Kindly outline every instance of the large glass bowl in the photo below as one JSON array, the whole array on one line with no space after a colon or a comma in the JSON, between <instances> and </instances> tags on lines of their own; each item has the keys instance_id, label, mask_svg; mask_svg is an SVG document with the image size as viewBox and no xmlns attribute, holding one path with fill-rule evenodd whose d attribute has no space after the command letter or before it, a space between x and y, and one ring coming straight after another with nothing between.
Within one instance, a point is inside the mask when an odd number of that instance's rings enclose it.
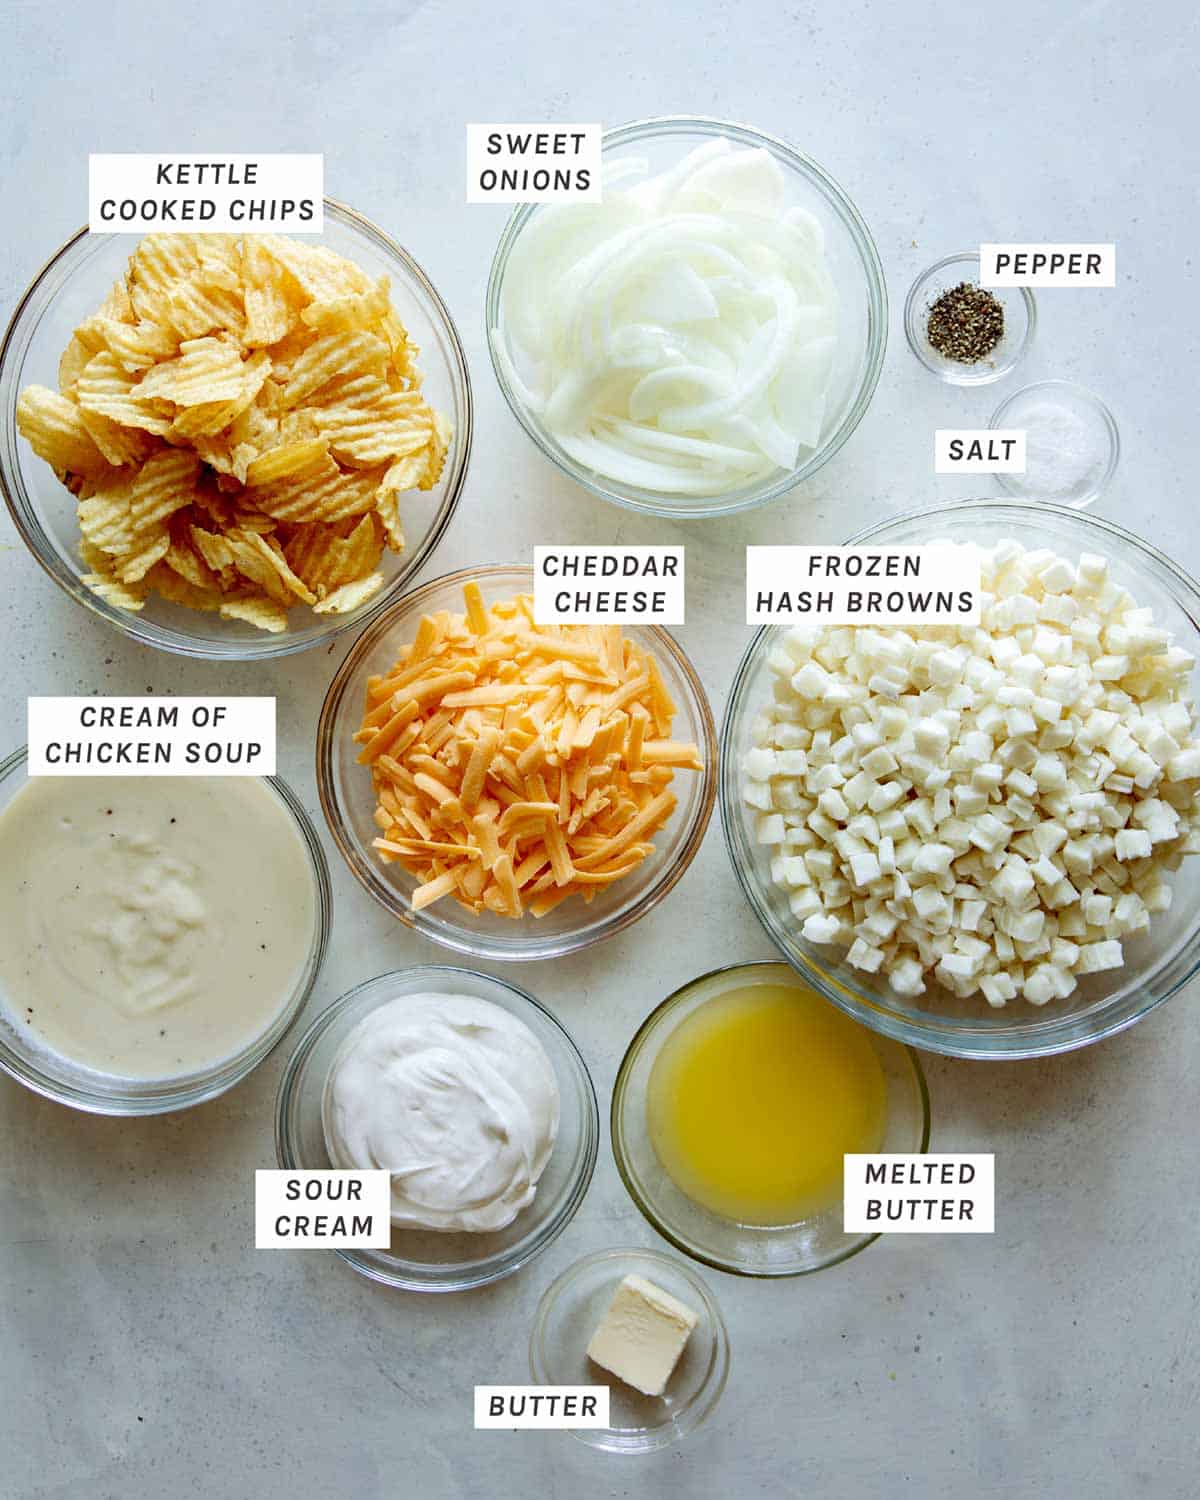
<instances>
[{"instance_id":1,"label":"large glass bowl","mask_svg":"<svg viewBox=\"0 0 1200 1500\"><path fill-rule=\"evenodd\" d=\"M723 993L764 985L795 984L795 976L786 964L767 961L728 966L690 981L661 1002L639 1027L619 1067L611 1103L612 1146L618 1171L637 1208L661 1235L693 1259L720 1270L751 1277L767 1278L803 1275L840 1263L873 1243L878 1234L845 1232L841 1198L796 1223L774 1226L744 1224L718 1215L691 1199L666 1171L654 1147L647 1120L648 1087L655 1063L675 1029L699 1008ZM870 1038L886 1082L886 1110L880 1151L891 1153L924 1153L930 1148L930 1104L925 1078L915 1051L873 1033Z\"/></svg>"},{"instance_id":2,"label":"large glass bowl","mask_svg":"<svg viewBox=\"0 0 1200 1500\"><path fill-rule=\"evenodd\" d=\"M279 1165L286 1170L330 1169L322 1119L322 1101L330 1067L346 1038L365 1017L397 997L431 992L464 994L498 1005L524 1023L541 1043L554 1069L560 1092L560 1120L558 1137L532 1202L505 1229L484 1233L448 1233L396 1227L389 1249L345 1249L336 1252L358 1272L378 1282L406 1290L449 1293L481 1286L513 1274L546 1249L570 1222L588 1190L597 1157L599 1133L598 1108L589 1072L577 1047L560 1023L527 992L498 979L458 967L423 966L381 976L356 987L323 1011L299 1041L282 1077L276 1103L276 1148Z\"/></svg>"},{"instance_id":3,"label":"large glass bowl","mask_svg":"<svg viewBox=\"0 0 1200 1500\"><path fill-rule=\"evenodd\" d=\"M669 116L630 123L604 133L603 159L635 157L648 160L651 172L666 169L703 142L723 136L739 146L767 149L784 170L792 203L811 210L825 227L827 260L840 302L838 342L821 440L791 471L776 470L738 489L706 497L667 495L614 481L579 463L562 449L515 387L508 370L522 371L524 359L509 337L505 305L505 276L518 238L540 211L538 205L522 205L512 214L496 249L487 290L486 317L491 355L498 382L515 416L535 444L559 469L599 497L637 511L676 518L707 517L740 511L774 500L819 470L849 438L870 404L882 367L887 335L887 293L881 262L866 223L844 190L821 166L783 141L743 125L702 117Z\"/></svg>"},{"instance_id":4,"label":"large glass bowl","mask_svg":"<svg viewBox=\"0 0 1200 1500\"><path fill-rule=\"evenodd\" d=\"M282 1040L303 1008L315 982L329 939L332 920L332 899L327 866L318 835L294 792L278 777L264 777L264 781L293 822L308 861L313 887L314 927L292 991L269 1025L240 1051L210 1068L160 1079L133 1079L116 1077L81 1066L55 1052L33 1045L27 1035L0 1009L0 1068L26 1087L47 1098L88 1113L113 1116L141 1116L172 1112L210 1101L247 1077ZM0 764L0 808L6 807L28 782L26 747L21 747Z\"/></svg>"},{"instance_id":5,"label":"large glass bowl","mask_svg":"<svg viewBox=\"0 0 1200 1500\"><path fill-rule=\"evenodd\" d=\"M153 594L139 613L109 605L81 581L88 569L80 557L75 499L16 431L16 404L20 391L31 382L57 389L57 364L77 325L96 311L115 281L120 279L137 240L129 234L98 235L81 229L45 265L19 302L0 348L0 484L17 530L37 561L61 588L98 618L139 642L185 656L229 660L271 658L306 649L374 619L403 591L432 553L450 522L465 480L472 439L473 403L465 354L446 305L422 269L401 246L355 210L326 199L324 235L307 237L356 262L372 277L388 276L395 308L419 348L425 392L431 404L449 417L455 431L442 477L434 490L404 494L400 511L408 545L400 556L386 550L380 563L385 587L358 610L340 615L317 615L299 605L291 611L287 631L272 635L249 624L170 604Z\"/></svg>"},{"instance_id":6,"label":"large glass bowl","mask_svg":"<svg viewBox=\"0 0 1200 1500\"><path fill-rule=\"evenodd\" d=\"M1055 1054L1089 1044L1123 1030L1175 993L1200 968L1200 858L1190 857L1169 879L1175 896L1170 911L1153 914L1150 930L1123 939L1125 963L1121 969L1082 977L1072 997L1037 1008L1020 999L994 1010L977 994L962 1000L932 983L925 995L910 1000L893 993L882 975L872 976L847 964L843 948L813 945L801 937L783 891L771 883L765 850L753 842L752 813L740 799L741 762L751 743L755 716L772 688L767 658L786 627L768 625L757 632L738 667L722 730L721 816L730 857L747 899L780 952L812 986L845 1011L885 1035L938 1053L973 1058L1022 1058ZM1109 521L1049 503L979 500L890 518L856 535L851 544L910 546L943 539L989 543L1011 536L1028 548L1049 547L1073 561L1084 551L1106 555L1114 578L1173 635L1176 646L1200 655L1200 588L1180 567L1145 541ZM1200 672L1192 670L1192 691L1200 684Z\"/></svg>"},{"instance_id":7,"label":"large glass bowl","mask_svg":"<svg viewBox=\"0 0 1200 1500\"><path fill-rule=\"evenodd\" d=\"M573 895L542 917L507 918L490 912L475 915L448 897L414 913L409 898L418 881L398 863L384 864L371 844L379 832L374 822L375 800L370 769L357 761L361 746L352 739L361 722L368 678L391 670L402 646L411 642L423 614L444 609L463 612L463 584L476 579L488 603L533 591L533 573L530 567L501 565L461 571L427 583L400 601L362 635L335 674L321 711L317 740L317 779L322 808L339 851L365 890L398 920L447 947L474 958L521 961L562 956L613 935L640 918L668 894L686 870L701 843L716 799L716 730L704 690L690 662L668 631L656 626L624 626L625 634L655 656L668 691L679 706L672 737L698 744L705 769L699 772L678 771L670 787L679 801L668 822L652 836L656 849L629 875L606 888L589 903Z\"/></svg>"}]
</instances>

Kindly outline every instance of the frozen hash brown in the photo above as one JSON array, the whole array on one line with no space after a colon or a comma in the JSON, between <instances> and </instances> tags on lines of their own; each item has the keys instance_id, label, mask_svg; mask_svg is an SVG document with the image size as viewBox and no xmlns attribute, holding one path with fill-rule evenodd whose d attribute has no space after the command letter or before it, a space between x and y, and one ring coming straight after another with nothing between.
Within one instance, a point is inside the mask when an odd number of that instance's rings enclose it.
<instances>
[{"instance_id":1,"label":"frozen hash brown","mask_svg":"<svg viewBox=\"0 0 1200 1500\"><path fill-rule=\"evenodd\" d=\"M20 393L16 420L21 433L76 497L86 584L113 606L138 611L150 595L282 633L295 605L324 615L352 611L383 587L382 550L402 551L401 498L407 490L433 488L441 474L451 434L449 423L423 399L415 348L391 302L387 278L372 281L359 266L323 246L280 236L171 234L143 238L101 308L76 329L59 365L59 391L31 385Z\"/></svg>"}]
</instances>

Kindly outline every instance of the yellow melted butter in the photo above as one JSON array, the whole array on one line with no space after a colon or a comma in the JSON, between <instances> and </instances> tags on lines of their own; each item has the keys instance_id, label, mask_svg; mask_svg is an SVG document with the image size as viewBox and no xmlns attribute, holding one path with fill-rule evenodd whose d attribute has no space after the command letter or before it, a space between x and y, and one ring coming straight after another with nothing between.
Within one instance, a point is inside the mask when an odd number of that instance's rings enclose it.
<instances>
[{"instance_id":1,"label":"yellow melted butter","mask_svg":"<svg viewBox=\"0 0 1200 1500\"><path fill-rule=\"evenodd\" d=\"M669 1035L652 1067L647 1092L647 1120L651 1141L664 1169L687 1196L722 1217L757 1226L790 1224L825 1211L841 1198L844 1153L879 1151L883 1139L887 1090L883 1071L869 1034L805 986L769 983L733 988L701 1004Z\"/></svg>"}]
</instances>

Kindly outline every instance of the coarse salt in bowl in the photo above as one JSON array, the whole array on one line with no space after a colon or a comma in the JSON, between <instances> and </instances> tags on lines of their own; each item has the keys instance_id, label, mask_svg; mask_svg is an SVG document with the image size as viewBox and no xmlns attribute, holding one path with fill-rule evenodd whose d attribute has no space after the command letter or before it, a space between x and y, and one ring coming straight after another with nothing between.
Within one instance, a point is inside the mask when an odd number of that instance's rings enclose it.
<instances>
[{"instance_id":1,"label":"coarse salt in bowl","mask_svg":"<svg viewBox=\"0 0 1200 1500\"><path fill-rule=\"evenodd\" d=\"M754 743L754 719L773 688L768 658L787 626L766 626L758 631L742 659L731 690L722 731L720 806L727 848L745 896L779 950L803 978L836 1006L887 1036L935 1052L971 1058L1022 1058L1055 1054L1087 1045L1127 1028L1178 991L1200 968L1200 856L1186 857L1178 870L1166 876L1174 896L1169 910L1152 914L1149 929L1123 938L1125 964L1119 969L1084 975L1071 997L1038 1007L1018 998L994 1010L979 993L961 999L927 977L927 993L910 999L893 992L882 972L872 975L847 963L845 947L807 942L788 906L788 893L771 881L768 851L754 840L754 811L742 800L743 759ZM1165 555L1117 525L1062 506L1029 502L977 500L888 519L852 538L852 545L917 546L943 540L988 545L1009 537L1028 548L1047 548L1073 562L1085 551L1108 558L1111 576L1172 635L1175 646L1200 656L1200 586ZM1193 665L1189 681L1193 698L1200 694L1200 671Z\"/></svg>"},{"instance_id":2,"label":"coarse salt in bowl","mask_svg":"<svg viewBox=\"0 0 1200 1500\"><path fill-rule=\"evenodd\" d=\"M1001 489L1018 498L1053 502L1081 510L1100 498L1111 482L1119 460L1120 446L1116 421L1107 406L1091 390L1070 381L1050 380L1028 385L1007 398L991 417L990 428L1024 430L1026 434L1026 467L1024 473L997 472L994 477Z\"/></svg>"}]
</instances>

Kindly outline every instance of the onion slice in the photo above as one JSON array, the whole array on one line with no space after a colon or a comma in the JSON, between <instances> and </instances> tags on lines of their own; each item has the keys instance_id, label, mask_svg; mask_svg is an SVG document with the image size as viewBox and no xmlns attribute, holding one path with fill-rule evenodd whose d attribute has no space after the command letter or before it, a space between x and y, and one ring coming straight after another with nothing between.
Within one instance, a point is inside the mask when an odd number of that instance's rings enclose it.
<instances>
[{"instance_id":1,"label":"onion slice","mask_svg":"<svg viewBox=\"0 0 1200 1500\"><path fill-rule=\"evenodd\" d=\"M536 213L514 243L504 281L500 326L489 330L498 368L516 398L569 457L613 483L655 494L717 498L795 467L803 452L818 447L826 426L838 342L838 304L821 221L804 205L788 204L784 171L768 149L742 148L719 136L657 174L636 156L605 162L603 203L552 205Z\"/></svg>"}]
</instances>

